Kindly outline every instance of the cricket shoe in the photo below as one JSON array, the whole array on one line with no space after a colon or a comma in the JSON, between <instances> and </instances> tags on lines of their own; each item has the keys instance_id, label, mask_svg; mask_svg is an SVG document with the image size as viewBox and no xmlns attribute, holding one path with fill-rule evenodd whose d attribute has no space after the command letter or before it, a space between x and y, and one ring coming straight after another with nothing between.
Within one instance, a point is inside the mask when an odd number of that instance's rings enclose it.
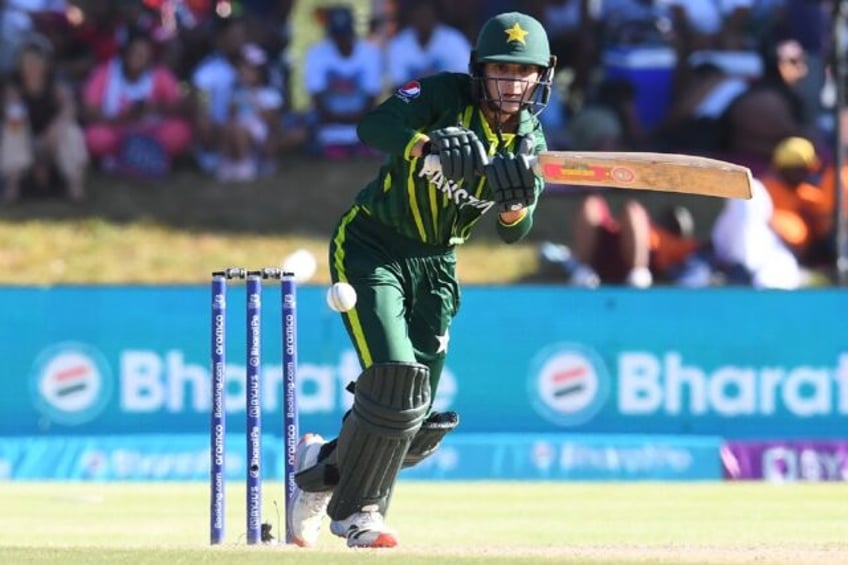
<instances>
[{"instance_id":1,"label":"cricket shoe","mask_svg":"<svg viewBox=\"0 0 848 565\"><path fill-rule=\"evenodd\" d=\"M348 547L357 548L389 548L394 547L398 544L397 533L393 530L385 526L383 515L367 506L362 511L355 513L343 520L333 520L330 524L330 530L334 535L346 538Z\"/></svg>"},{"instance_id":2,"label":"cricket shoe","mask_svg":"<svg viewBox=\"0 0 848 565\"><path fill-rule=\"evenodd\" d=\"M332 491L308 492L296 487L293 496L290 522L292 526L292 530L294 541L298 546L307 547L316 545L320 532L329 501L332 495ZM326 442L323 437L317 434L305 434L300 440L297 446L295 472L310 468L317 463L321 448Z\"/></svg>"}]
</instances>

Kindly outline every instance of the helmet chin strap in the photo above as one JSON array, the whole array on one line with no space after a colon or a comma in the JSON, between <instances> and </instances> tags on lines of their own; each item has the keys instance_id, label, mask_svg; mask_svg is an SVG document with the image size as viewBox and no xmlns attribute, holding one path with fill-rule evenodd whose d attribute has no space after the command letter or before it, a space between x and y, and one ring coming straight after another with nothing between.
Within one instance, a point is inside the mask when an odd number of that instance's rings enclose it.
<instances>
[{"instance_id":1,"label":"helmet chin strap","mask_svg":"<svg viewBox=\"0 0 848 565\"><path fill-rule=\"evenodd\" d=\"M498 139L498 148L502 149L506 146L503 136L503 112L500 105L491 100L490 105L495 107L495 133Z\"/></svg>"}]
</instances>

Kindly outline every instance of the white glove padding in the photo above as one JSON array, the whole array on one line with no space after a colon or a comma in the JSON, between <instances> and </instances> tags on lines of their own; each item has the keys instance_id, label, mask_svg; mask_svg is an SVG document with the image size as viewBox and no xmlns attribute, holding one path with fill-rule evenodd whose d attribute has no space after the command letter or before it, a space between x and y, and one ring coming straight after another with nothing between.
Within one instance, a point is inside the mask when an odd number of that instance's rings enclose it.
<instances>
[{"instance_id":1,"label":"white glove padding","mask_svg":"<svg viewBox=\"0 0 848 565\"><path fill-rule=\"evenodd\" d=\"M484 168L484 173L494 199L499 206L501 212L514 211L532 205L535 201L536 196L535 189L536 178L532 166L531 156L532 146L526 143L521 143L518 154L506 152L495 155Z\"/></svg>"},{"instance_id":2,"label":"white glove padding","mask_svg":"<svg viewBox=\"0 0 848 565\"><path fill-rule=\"evenodd\" d=\"M448 127L435 130L429 133L431 146L430 153L438 156L443 174L452 181L458 182L464 179L468 182L472 182L475 174L482 172L484 166L488 160L484 146L473 131L462 127Z\"/></svg>"}]
</instances>

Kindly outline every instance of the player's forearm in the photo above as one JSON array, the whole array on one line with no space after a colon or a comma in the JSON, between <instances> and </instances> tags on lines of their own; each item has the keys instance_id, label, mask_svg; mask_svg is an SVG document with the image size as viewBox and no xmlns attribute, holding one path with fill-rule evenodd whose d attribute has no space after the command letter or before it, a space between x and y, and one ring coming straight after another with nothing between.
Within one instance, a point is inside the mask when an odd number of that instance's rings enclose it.
<instances>
[{"instance_id":1,"label":"player's forearm","mask_svg":"<svg viewBox=\"0 0 848 565\"><path fill-rule=\"evenodd\" d=\"M516 212L504 212L499 215L497 225L497 232L502 241L509 244L517 242L524 238L528 234L532 227L533 223L532 208L525 208Z\"/></svg>"},{"instance_id":2,"label":"player's forearm","mask_svg":"<svg viewBox=\"0 0 848 565\"><path fill-rule=\"evenodd\" d=\"M499 221L506 226L510 226L516 224L521 220L522 220L527 213L527 209L523 208L516 211L511 211L501 212L499 215Z\"/></svg>"}]
</instances>

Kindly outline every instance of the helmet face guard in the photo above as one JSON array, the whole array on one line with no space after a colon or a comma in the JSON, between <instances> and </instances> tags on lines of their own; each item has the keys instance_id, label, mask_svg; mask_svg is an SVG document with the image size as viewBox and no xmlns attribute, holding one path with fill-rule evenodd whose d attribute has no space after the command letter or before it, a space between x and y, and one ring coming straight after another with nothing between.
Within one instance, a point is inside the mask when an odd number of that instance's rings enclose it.
<instances>
[{"instance_id":1,"label":"helmet face guard","mask_svg":"<svg viewBox=\"0 0 848 565\"><path fill-rule=\"evenodd\" d=\"M556 57L551 55L546 31L540 22L531 16L516 12L498 14L487 21L481 29L475 47L472 51L469 66L469 73L472 78L472 92L476 100L484 102L494 111L501 112L505 100L500 94L500 87L495 95L488 91L483 70L485 63L500 63L530 65L535 65L540 68L540 76L536 82L527 86L532 89L522 106L536 116L546 107L550 97L556 61Z\"/></svg>"},{"instance_id":2,"label":"helmet face guard","mask_svg":"<svg viewBox=\"0 0 848 565\"><path fill-rule=\"evenodd\" d=\"M491 79L486 76L483 69L484 63L475 62L475 55L472 51L471 62L472 92L476 100L484 102L494 111L501 112L505 101L499 87L500 82L511 81L515 79ZM539 76L536 81L525 81L530 90L530 95L526 96L521 108L529 111L532 115L537 116L544 110L549 101L553 82L556 57L551 55L548 65L541 67ZM496 92L492 94L486 86L487 80L495 82Z\"/></svg>"}]
</instances>

